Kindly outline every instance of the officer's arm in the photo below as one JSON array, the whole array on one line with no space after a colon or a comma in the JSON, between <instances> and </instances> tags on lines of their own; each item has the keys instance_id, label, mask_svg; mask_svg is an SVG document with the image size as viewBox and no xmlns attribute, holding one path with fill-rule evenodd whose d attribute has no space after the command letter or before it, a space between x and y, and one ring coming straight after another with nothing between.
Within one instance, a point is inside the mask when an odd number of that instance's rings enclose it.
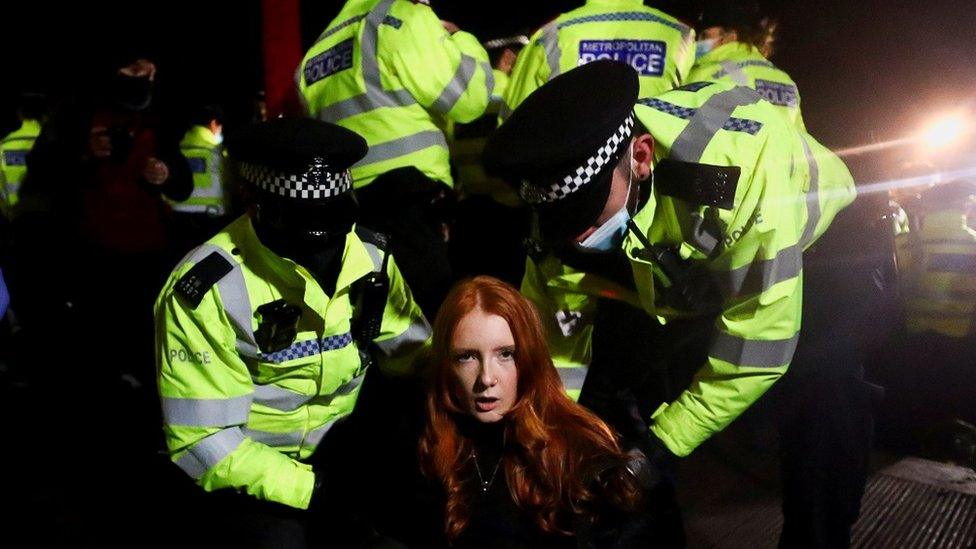
<instances>
[{"instance_id":1,"label":"officer's arm","mask_svg":"<svg viewBox=\"0 0 976 549\"><path fill-rule=\"evenodd\" d=\"M378 361L381 367L385 372L397 375L413 374L419 353L431 344L431 328L414 299L408 286L391 256L387 268L387 274L390 280L390 287L383 317L380 335L374 340L381 351Z\"/></svg>"},{"instance_id":2,"label":"officer's arm","mask_svg":"<svg viewBox=\"0 0 976 549\"><path fill-rule=\"evenodd\" d=\"M171 459L207 491L227 488L240 489L259 499L273 501L297 508L307 508L314 485L314 475L308 466L292 459L272 448L248 438L244 433L254 389L248 369L237 353L234 333L217 300L217 290L212 288L194 310L167 289L156 304L156 344L159 387L163 411L165 436Z\"/></svg>"},{"instance_id":3,"label":"officer's arm","mask_svg":"<svg viewBox=\"0 0 976 549\"><path fill-rule=\"evenodd\" d=\"M430 8L421 4L408 5L407 18L399 29L384 26L383 38L393 38L389 59L404 86L418 102L426 108L457 122L470 122L483 115L488 106L494 85L494 79L487 53L474 36L461 30L449 35L441 22Z\"/></svg>"},{"instance_id":4,"label":"officer's arm","mask_svg":"<svg viewBox=\"0 0 976 549\"><path fill-rule=\"evenodd\" d=\"M519 52L504 94L504 106L499 116L502 121L532 93L548 80L550 71L546 58L544 47L539 41L541 36L541 30L534 34L527 45Z\"/></svg>"},{"instance_id":5,"label":"officer's arm","mask_svg":"<svg viewBox=\"0 0 976 549\"><path fill-rule=\"evenodd\" d=\"M784 189L782 182L777 185L757 179L788 176L784 171L759 167L750 195L737 202L750 202L758 195L769 202L765 208L756 207L749 216L755 221L710 264L724 292L723 310L716 320L706 362L699 370L692 384L672 403L662 405L653 415L652 431L675 455L686 456L706 439L729 424L770 388L785 372L792 358L799 335L802 303L802 252L799 243L802 232L802 202L790 201L793 206L783 205L783 196L775 196L773 189ZM761 222L754 217L761 214Z\"/></svg>"}]
</instances>

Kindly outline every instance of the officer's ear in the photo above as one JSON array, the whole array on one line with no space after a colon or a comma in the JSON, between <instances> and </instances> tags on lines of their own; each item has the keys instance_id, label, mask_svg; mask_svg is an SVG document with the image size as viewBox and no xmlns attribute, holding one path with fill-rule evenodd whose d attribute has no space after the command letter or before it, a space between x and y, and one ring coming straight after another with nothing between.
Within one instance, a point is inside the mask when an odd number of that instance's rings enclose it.
<instances>
[{"instance_id":1,"label":"officer's ear","mask_svg":"<svg viewBox=\"0 0 976 549\"><path fill-rule=\"evenodd\" d=\"M633 149L633 166L635 178L640 181L646 180L651 175L654 151L654 138L648 133L640 133L634 140L632 145Z\"/></svg>"}]
</instances>

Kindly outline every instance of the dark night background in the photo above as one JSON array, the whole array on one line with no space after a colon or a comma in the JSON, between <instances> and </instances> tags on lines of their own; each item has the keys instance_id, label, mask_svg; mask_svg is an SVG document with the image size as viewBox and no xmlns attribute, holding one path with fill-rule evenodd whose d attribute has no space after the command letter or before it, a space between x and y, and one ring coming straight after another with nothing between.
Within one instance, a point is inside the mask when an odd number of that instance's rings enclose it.
<instances>
[{"instance_id":1,"label":"dark night background","mask_svg":"<svg viewBox=\"0 0 976 549\"><path fill-rule=\"evenodd\" d=\"M976 92L976 11L971 0L930 0L924 3L901 0L784 0L766 3L770 12L780 19L780 35L773 61L794 77L800 89L805 120L811 133L834 149L894 139L912 131L934 114L971 103ZM231 122L245 117L255 93L262 87L260 4L257 0L211 1L174 0L169 2L117 2L89 3L20 2L4 8L5 36L4 83L0 97L0 132L5 133L15 124L12 101L21 90L36 90L57 95L76 91L90 84L95 76L133 53L152 57L159 67L159 97L163 110L179 114L183 104L201 100L220 101L226 108ZM451 19L484 40L519 28L534 28L555 14L582 4L580 0L461 2L434 0L434 7L443 18ZM893 176L891 168L913 155L913 148L902 146L883 154L862 155L848 159L860 183ZM304 1L302 7L302 37L306 47L324 29L343 2L334 0ZM689 10L690 1L663 0L676 15Z\"/></svg>"}]
</instances>

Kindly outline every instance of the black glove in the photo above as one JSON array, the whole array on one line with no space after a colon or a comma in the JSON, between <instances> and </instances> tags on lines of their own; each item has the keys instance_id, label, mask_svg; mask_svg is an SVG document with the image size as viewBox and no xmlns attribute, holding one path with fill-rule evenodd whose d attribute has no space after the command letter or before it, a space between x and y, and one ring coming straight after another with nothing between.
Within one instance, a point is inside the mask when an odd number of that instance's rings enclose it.
<instances>
[{"instance_id":1,"label":"black glove","mask_svg":"<svg viewBox=\"0 0 976 549\"><path fill-rule=\"evenodd\" d=\"M637 479L641 488L645 490L651 490L661 482L665 477L670 475L676 456L665 446L661 440L649 431L626 451L630 456L627 468Z\"/></svg>"}]
</instances>

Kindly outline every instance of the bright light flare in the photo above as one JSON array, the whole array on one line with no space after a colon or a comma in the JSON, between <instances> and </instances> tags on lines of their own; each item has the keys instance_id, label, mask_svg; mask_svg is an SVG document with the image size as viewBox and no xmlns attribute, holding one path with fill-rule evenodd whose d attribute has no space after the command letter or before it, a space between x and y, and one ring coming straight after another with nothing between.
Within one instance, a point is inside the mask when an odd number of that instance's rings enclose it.
<instances>
[{"instance_id":1,"label":"bright light flare","mask_svg":"<svg viewBox=\"0 0 976 549\"><path fill-rule=\"evenodd\" d=\"M921 135L921 139L930 149L939 149L944 148L956 141L968 130L965 119L959 113L942 117L933 121Z\"/></svg>"}]
</instances>

